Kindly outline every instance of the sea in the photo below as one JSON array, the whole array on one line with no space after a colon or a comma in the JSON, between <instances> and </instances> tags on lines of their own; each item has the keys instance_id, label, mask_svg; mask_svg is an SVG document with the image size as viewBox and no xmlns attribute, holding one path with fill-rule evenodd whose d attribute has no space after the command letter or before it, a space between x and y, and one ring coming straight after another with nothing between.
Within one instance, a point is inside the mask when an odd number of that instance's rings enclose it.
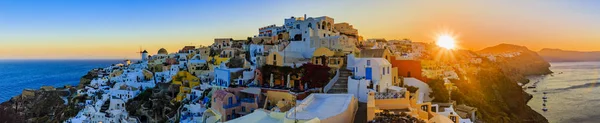
<instances>
[{"instance_id":1,"label":"sea","mask_svg":"<svg viewBox=\"0 0 600 123\"><path fill-rule=\"evenodd\" d=\"M548 119L550 123L561 123L565 122L572 123L600 123L600 62L552 62L550 68L554 73L549 75L541 76L533 76L529 77L530 81L526 86L536 85L536 89L528 89L525 91L533 95L533 99L528 102L528 105ZM545 103L547 111L543 111L544 105ZM546 101L542 98L545 96L547 97Z\"/></svg>"},{"instance_id":2,"label":"sea","mask_svg":"<svg viewBox=\"0 0 600 123\"><path fill-rule=\"evenodd\" d=\"M96 68L103 68L113 64L122 63L123 60L0 60L0 102L4 102L15 96L19 95L23 89L38 89L43 86L47 86L62 87L66 85L77 85L79 82L81 77L85 75L90 70Z\"/></svg>"}]
</instances>

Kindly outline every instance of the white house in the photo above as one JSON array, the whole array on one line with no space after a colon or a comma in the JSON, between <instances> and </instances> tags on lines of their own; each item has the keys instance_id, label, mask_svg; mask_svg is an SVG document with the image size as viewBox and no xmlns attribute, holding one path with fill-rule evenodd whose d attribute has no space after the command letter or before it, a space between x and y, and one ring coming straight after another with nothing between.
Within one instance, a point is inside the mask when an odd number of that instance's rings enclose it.
<instances>
[{"instance_id":1,"label":"white house","mask_svg":"<svg viewBox=\"0 0 600 123\"><path fill-rule=\"evenodd\" d=\"M433 103L432 108L437 110L434 111L439 115L445 116L451 119L451 121L456 122L458 119L459 123L473 123L473 121L471 119L467 118L463 118L453 109L455 109L453 104L448 107L442 108L445 109L440 111L440 107L441 108L438 104L434 104ZM474 115L474 113L472 117L476 117Z\"/></svg>"},{"instance_id":2,"label":"white house","mask_svg":"<svg viewBox=\"0 0 600 123\"><path fill-rule=\"evenodd\" d=\"M233 78L237 78L238 77L233 77L232 74L243 70L243 68L232 68L220 67L214 69L214 80L212 84L213 85L220 87L225 88L229 87L230 83L231 85L232 83Z\"/></svg>"},{"instance_id":3,"label":"white house","mask_svg":"<svg viewBox=\"0 0 600 123\"><path fill-rule=\"evenodd\" d=\"M116 83L114 87L110 90L110 95L114 98L116 98L124 100L128 100L135 97L136 96L140 93L140 91L138 87L135 87L129 86L122 82L118 82L120 83Z\"/></svg>"},{"instance_id":4,"label":"white house","mask_svg":"<svg viewBox=\"0 0 600 123\"><path fill-rule=\"evenodd\" d=\"M264 45L251 44L249 47L250 61L255 64L263 63L261 62L261 58L260 56L264 56L266 51L265 52L265 48ZM262 61L266 61L264 59L264 57L261 57L263 58Z\"/></svg>"},{"instance_id":5,"label":"white house","mask_svg":"<svg viewBox=\"0 0 600 123\"><path fill-rule=\"evenodd\" d=\"M419 88L419 92L417 93L421 93L418 95L423 95L424 98L421 98L426 102L428 102L432 100L429 96L432 91L428 84L415 78L410 77L406 77L405 79L404 77L404 84L407 86L413 86Z\"/></svg>"},{"instance_id":6,"label":"white house","mask_svg":"<svg viewBox=\"0 0 600 123\"><path fill-rule=\"evenodd\" d=\"M356 58L351 53L348 57L347 69L352 70L353 76L348 76L348 93L353 94L357 97L360 102L367 102L368 97L368 93L373 91L376 92L387 92L388 89L392 87L393 78L392 71L392 66L386 59L382 58Z\"/></svg>"},{"instance_id":7,"label":"white house","mask_svg":"<svg viewBox=\"0 0 600 123\"><path fill-rule=\"evenodd\" d=\"M279 33L285 32L289 33L290 41L284 48L285 52L296 52L300 54L305 58L311 58L313 53L316 49L320 47L326 47L333 50L347 50L352 51L355 47L356 38L350 38L346 35L342 36L339 31L336 30L333 18L327 16L315 17L306 17L306 15L303 17L294 17L288 18L284 20L284 25L279 27L274 25L267 26L259 29L259 36L264 37L269 37L277 35ZM345 27L343 28L337 28L340 30L352 32L353 27L348 24L343 26L343 24L337 27ZM356 37L357 34L352 33L350 34L346 34Z\"/></svg>"},{"instance_id":8,"label":"white house","mask_svg":"<svg viewBox=\"0 0 600 123\"><path fill-rule=\"evenodd\" d=\"M354 78L363 78L367 80L371 80L372 82L371 88L378 92L385 92L388 87L392 86L392 66L386 59L382 58L358 58L348 57L348 64L347 69L352 70ZM352 64L350 64L350 61L352 61Z\"/></svg>"}]
</instances>

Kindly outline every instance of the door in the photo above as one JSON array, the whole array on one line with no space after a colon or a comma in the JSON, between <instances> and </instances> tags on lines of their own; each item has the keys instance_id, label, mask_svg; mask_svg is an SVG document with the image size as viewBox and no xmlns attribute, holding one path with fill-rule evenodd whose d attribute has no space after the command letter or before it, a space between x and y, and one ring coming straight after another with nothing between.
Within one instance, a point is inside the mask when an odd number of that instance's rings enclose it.
<instances>
[{"instance_id":1,"label":"door","mask_svg":"<svg viewBox=\"0 0 600 123\"><path fill-rule=\"evenodd\" d=\"M370 67L366 67L365 74L367 80L371 80L372 78L372 68Z\"/></svg>"}]
</instances>

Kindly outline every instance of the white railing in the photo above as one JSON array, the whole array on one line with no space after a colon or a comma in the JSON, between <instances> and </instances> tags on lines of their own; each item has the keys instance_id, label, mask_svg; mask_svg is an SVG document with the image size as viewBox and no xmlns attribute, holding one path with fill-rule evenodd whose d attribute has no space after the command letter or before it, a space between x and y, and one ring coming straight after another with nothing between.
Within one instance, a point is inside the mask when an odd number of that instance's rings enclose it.
<instances>
[{"instance_id":1,"label":"white railing","mask_svg":"<svg viewBox=\"0 0 600 123\"><path fill-rule=\"evenodd\" d=\"M339 69L336 70L336 75L332 78L326 86L325 86L323 91L325 92L323 93L327 93L333 86L337 81L339 79L340 73Z\"/></svg>"}]
</instances>

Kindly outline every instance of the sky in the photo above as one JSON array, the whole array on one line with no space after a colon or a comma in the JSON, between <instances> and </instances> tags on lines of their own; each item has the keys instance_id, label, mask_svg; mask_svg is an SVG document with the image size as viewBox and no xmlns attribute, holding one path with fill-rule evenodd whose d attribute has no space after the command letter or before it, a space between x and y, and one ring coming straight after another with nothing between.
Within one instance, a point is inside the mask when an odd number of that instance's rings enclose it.
<instances>
[{"instance_id":1,"label":"sky","mask_svg":"<svg viewBox=\"0 0 600 123\"><path fill-rule=\"evenodd\" d=\"M600 6L600 1L532 0L502 0L497 1L465 0L439 1L435 0L383 0L379 1L335 0L328 1L316 0L253 1L243 0L221 1L171 0L29 0L1 0L0 5L0 59L139 59L139 49L147 49L152 55L162 47L173 53L187 45L209 45L217 38L245 39L258 34L258 28L273 24L282 25L285 18L306 15L310 17L328 16L334 18L336 23L347 22L354 26L365 39L371 38L400 39L407 38L417 42L434 42L436 33L444 31L451 32L456 36L461 49L477 50L503 43L522 45L536 51L545 48L558 48L566 50L589 51L600 51Z\"/></svg>"}]
</instances>

